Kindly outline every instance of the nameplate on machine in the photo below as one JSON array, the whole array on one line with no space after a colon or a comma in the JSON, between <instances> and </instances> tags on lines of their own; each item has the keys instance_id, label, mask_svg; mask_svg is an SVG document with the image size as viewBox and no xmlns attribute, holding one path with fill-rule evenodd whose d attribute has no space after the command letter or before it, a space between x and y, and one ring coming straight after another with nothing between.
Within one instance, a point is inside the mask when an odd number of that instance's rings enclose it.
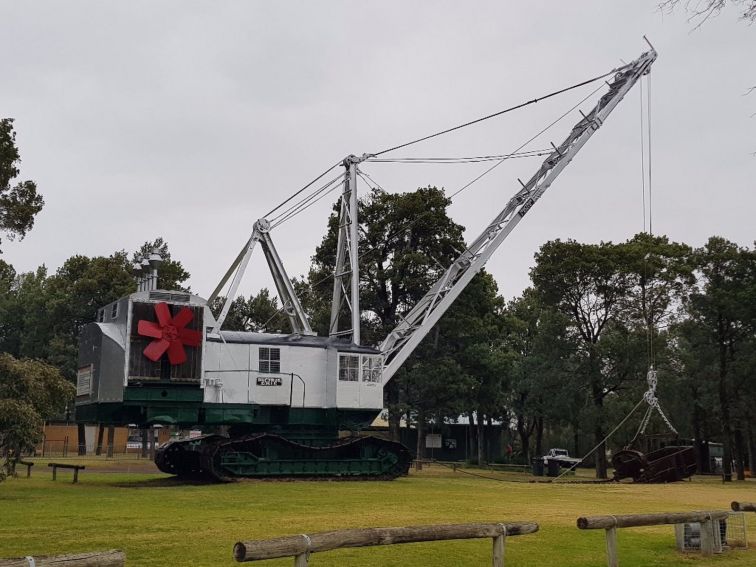
<instances>
[{"instance_id":1,"label":"nameplate on machine","mask_svg":"<svg viewBox=\"0 0 756 567\"><path fill-rule=\"evenodd\" d=\"M283 386L283 379L280 377L257 377L256 382L256 386Z\"/></svg>"}]
</instances>

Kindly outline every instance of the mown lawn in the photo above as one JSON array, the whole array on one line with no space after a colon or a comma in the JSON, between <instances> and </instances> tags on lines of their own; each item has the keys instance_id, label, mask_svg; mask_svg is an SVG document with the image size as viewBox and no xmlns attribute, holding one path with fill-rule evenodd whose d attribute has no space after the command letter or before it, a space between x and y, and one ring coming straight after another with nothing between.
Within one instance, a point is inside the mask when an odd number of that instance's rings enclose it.
<instances>
[{"instance_id":1,"label":"mown lawn","mask_svg":"<svg viewBox=\"0 0 756 567\"><path fill-rule=\"evenodd\" d=\"M53 484L46 460L39 460L31 479L12 479L0 484L0 557L50 554L118 548L127 552L128 566L232 566L231 551L235 541L342 528L487 521L537 521L541 532L507 540L507 566L604 566L605 562L603 531L579 531L574 524L579 515L678 511L727 508L732 500L756 501L756 481L725 485L713 478L695 478L693 482L654 486L599 484L534 484L522 481L527 477L506 473L482 473L513 482L501 482L469 476L435 466L392 482L249 482L221 485L179 485L158 474L144 473L146 463L130 461L104 467L101 461L88 461L77 486L70 483L71 472L59 472L59 480ZM479 540L344 550L313 555L311 566L384 566L433 565L437 567L490 565L491 541ZM620 561L622 566L756 566L756 550L736 550L705 560L694 554L683 556L675 552L672 526L619 530ZM756 514L750 514L749 538L756 546ZM257 563L262 566L292 565L291 559Z\"/></svg>"}]
</instances>

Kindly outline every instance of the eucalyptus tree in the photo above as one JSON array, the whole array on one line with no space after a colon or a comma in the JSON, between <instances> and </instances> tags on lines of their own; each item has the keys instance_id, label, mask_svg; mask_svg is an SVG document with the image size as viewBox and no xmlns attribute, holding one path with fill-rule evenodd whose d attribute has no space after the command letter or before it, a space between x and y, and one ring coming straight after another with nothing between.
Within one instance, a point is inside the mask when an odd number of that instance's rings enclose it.
<instances>
[{"instance_id":1,"label":"eucalyptus tree","mask_svg":"<svg viewBox=\"0 0 756 567\"><path fill-rule=\"evenodd\" d=\"M363 341L367 344L378 344L400 319L427 291L432 284L465 246L462 236L463 227L452 221L446 212L450 202L441 188L425 187L412 192L392 194L375 188L359 201L360 303L362 311ZM328 334L338 227L338 211L335 207L328 221L326 233L316 249L306 283L300 281L296 286L301 295L303 306L309 312L312 328L320 334ZM401 415L406 412L407 406L401 395L401 376L397 376L385 389L392 438L398 439Z\"/></svg>"},{"instance_id":2,"label":"eucalyptus tree","mask_svg":"<svg viewBox=\"0 0 756 567\"><path fill-rule=\"evenodd\" d=\"M552 306L569 318L571 335L576 348L577 371L583 378L583 382L593 408L593 435L597 446L595 464L597 478L607 478L606 446L604 440L607 430L607 418L603 408L606 397L612 394L619 386L616 376L605 373L604 355L601 340L613 322L618 320L623 301L629 287L629 276L624 268L625 260L622 248L611 243L583 244L572 240L564 241L556 240L545 243L536 255L536 264L531 271L531 277L536 291L545 304Z\"/></svg>"},{"instance_id":3,"label":"eucalyptus tree","mask_svg":"<svg viewBox=\"0 0 756 567\"><path fill-rule=\"evenodd\" d=\"M75 390L72 384L66 380L56 368L43 362L29 359L18 359L6 353L0 353L0 450L3 460L0 470L0 481L7 474L14 474L15 463L24 451L31 450L42 438L44 421L61 412L69 400L73 398Z\"/></svg>"},{"instance_id":4,"label":"eucalyptus tree","mask_svg":"<svg viewBox=\"0 0 756 567\"><path fill-rule=\"evenodd\" d=\"M35 182L30 180L16 180L19 174L20 154L17 146L13 119L5 118L0 120L0 232L4 232L9 239L17 238L22 239L33 226L36 216L42 209L44 205L44 199L37 191L37 186Z\"/></svg>"},{"instance_id":5,"label":"eucalyptus tree","mask_svg":"<svg viewBox=\"0 0 756 567\"><path fill-rule=\"evenodd\" d=\"M719 416L724 447L723 465L725 479L730 479L732 474L731 463L734 455L738 464L738 477L743 478L744 445L743 431L753 430L753 411L738 411L739 405L736 401L739 393L752 394L756 386L756 380L750 366L750 350L754 344L754 334L756 330L756 318L754 314L756 299L756 252L719 237L711 237L706 244L695 252L696 266L701 278L700 288L691 295L688 310L692 325L697 326L696 335L699 342L695 345L699 355L709 357L715 370Z\"/></svg>"}]
</instances>

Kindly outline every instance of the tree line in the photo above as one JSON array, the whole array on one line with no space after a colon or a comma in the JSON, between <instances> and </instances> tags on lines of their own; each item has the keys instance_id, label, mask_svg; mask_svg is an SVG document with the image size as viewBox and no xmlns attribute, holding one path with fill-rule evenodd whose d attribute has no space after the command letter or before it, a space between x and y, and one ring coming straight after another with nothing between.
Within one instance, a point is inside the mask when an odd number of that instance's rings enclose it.
<instances>
[{"instance_id":1,"label":"tree line","mask_svg":"<svg viewBox=\"0 0 756 567\"><path fill-rule=\"evenodd\" d=\"M709 468L708 442L723 443L725 475L734 460L738 479L755 457L753 406L756 401L756 251L714 236L698 249L663 236L641 233L624 242L592 244L557 240L543 244L536 254L529 289L509 301L499 295L495 280L485 271L477 275L385 389L390 434L397 439L402 419L418 429L418 453L422 456L426 428L464 419L468 422L478 462L486 461L486 436L495 422L511 432L523 462L544 452L546 443L569 445L577 456L595 447L596 476L607 475L606 449L615 450L633 441L640 414L604 443L607 433L634 408L647 387L646 374L652 365L659 375L659 396L680 436L695 441L701 471ZM22 274L0 258L0 449L7 455L37 441L42 419L72 411L79 334L83 326L95 319L97 309L137 289L130 267L156 248L164 258L158 285L164 289L181 289L189 275L160 237L129 253L123 250L101 257L72 256L52 274L44 267ZM360 200L360 289L364 344L378 344L465 247L463 228L446 214L450 201L440 188L428 187L397 195L374 189ZM17 182L19 157L11 122L3 121L0 128L0 200L4 213L0 230L22 238L44 203L33 182ZM321 336L328 333L338 221L335 208L307 273L293 281L314 328ZM255 295L235 297L225 325L227 329L290 332L289 324L271 293L265 288ZM649 432L663 434L668 428L662 419L654 421Z\"/></svg>"},{"instance_id":2,"label":"tree line","mask_svg":"<svg viewBox=\"0 0 756 567\"><path fill-rule=\"evenodd\" d=\"M557 240L544 243L536 254L529 288L508 302L500 296L491 274L482 271L472 282L385 389L390 432L398 440L401 419L418 427L418 453L421 457L426 427L465 418L470 424L479 462L485 461L486 427L496 422L515 433L520 456L525 461L544 452L546 442L569 444L577 456L596 446L594 461L598 478L607 477L607 449L617 450L634 440L642 410L605 443L606 434L631 411L647 389L647 374L653 366L659 379L659 397L678 435L695 443L701 471L711 467L709 442L723 443L723 470L728 477L734 460L738 478L744 478L745 468L756 456L753 410L756 394L756 251L714 235L699 249L661 235L638 234L625 242L592 244ZM463 229L445 213L450 202L440 189L429 187L399 195L375 189L360 201L360 289L364 343L378 344L464 248ZM338 216L335 208L307 275L294 283L314 328L320 335L328 334ZM237 298L228 321L236 329L289 332L288 322L266 289L255 296ZM660 416L650 422L649 434L676 436Z\"/></svg>"}]
</instances>

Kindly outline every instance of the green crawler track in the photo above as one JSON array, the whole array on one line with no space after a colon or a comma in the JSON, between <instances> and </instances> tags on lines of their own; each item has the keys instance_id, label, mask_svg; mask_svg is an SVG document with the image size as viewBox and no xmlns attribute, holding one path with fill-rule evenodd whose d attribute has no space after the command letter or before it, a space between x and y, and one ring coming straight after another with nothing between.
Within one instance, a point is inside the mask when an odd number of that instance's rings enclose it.
<instances>
[{"instance_id":1,"label":"green crawler track","mask_svg":"<svg viewBox=\"0 0 756 567\"><path fill-rule=\"evenodd\" d=\"M411 454L402 444L371 436L345 438L329 445L315 446L299 443L278 435L267 433L256 433L237 438L231 438L215 435L172 441L159 448L156 454L155 461L160 471L186 477L204 477L212 480L224 482L245 478L271 478L290 479L294 478L377 479L392 479L407 473L411 462Z\"/></svg>"}]
</instances>

